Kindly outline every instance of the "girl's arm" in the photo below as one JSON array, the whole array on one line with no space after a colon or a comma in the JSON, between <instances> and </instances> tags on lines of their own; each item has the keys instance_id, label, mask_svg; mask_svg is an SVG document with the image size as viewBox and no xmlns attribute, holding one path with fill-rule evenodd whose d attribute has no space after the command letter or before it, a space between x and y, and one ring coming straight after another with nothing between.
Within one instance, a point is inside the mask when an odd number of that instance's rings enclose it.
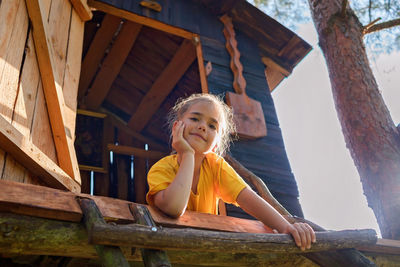
<instances>
[{"instance_id":1,"label":"girl's arm","mask_svg":"<svg viewBox=\"0 0 400 267\"><path fill-rule=\"evenodd\" d=\"M316 242L315 234L313 230L308 224L304 223L299 223L291 224L281 215L268 203L254 192L254 191L248 188L244 188L240 193L237 198L237 202L242 209L262 222L273 229L275 229L280 233L284 233L288 234L290 233L293 237L297 246L298 246L303 250L311 248L311 242Z\"/></svg>"},{"instance_id":2,"label":"girl's arm","mask_svg":"<svg viewBox=\"0 0 400 267\"><path fill-rule=\"evenodd\" d=\"M161 210L172 217L180 217L186 209L190 194L194 170L194 150L183 137L184 126L183 122L179 121L174 123L172 131L172 146L177 152L178 156L180 159L180 165L174 180L172 182L166 189L155 194L154 199L154 204Z\"/></svg>"}]
</instances>

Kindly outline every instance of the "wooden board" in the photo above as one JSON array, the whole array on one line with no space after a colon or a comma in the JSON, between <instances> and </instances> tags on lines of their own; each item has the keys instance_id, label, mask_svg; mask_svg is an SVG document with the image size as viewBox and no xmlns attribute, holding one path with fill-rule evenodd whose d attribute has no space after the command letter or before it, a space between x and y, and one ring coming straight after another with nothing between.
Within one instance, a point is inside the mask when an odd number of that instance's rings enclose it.
<instances>
[{"instance_id":1,"label":"wooden board","mask_svg":"<svg viewBox=\"0 0 400 267\"><path fill-rule=\"evenodd\" d=\"M33 185L29 185L15 182L1 181L0 210L19 214L30 215L40 217L72 221L80 221L82 216L81 210L79 205L75 200L73 193L47 188L38 192L38 189L43 188Z\"/></svg>"},{"instance_id":2,"label":"wooden board","mask_svg":"<svg viewBox=\"0 0 400 267\"><path fill-rule=\"evenodd\" d=\"M139 24L128 21L123 24L122 28L115 41L109 53L105 59L100 70L95 79L88 93L85 103L89 108L94 110L98 109L107 95L111 86L118 74L128 55L134 44L142 26Z\"/></svg>"},{"instance_id":3,"label":"wooden board","mask_svg":"<svg viewBox=\"0 0 400 267\"><path fill-rule=\"evenodd\" d=\"M80 80L79 85L79 89L78 96L80 100L85 94L90 84L93 79L101 61L104 56L105 52L121 22L121 19L112 15L106 14L101 24L101 27L97 31L93 40L90 45L89 49L82 63L82 68Z\"/></svg>"},{"instance_id":4,"label":"wooden board","mask_svg":"<svg viewBox=\"0 0 400 267\"><path fill-rule=\"evenodd\" d=\"M3 192L8 192L10 193L0 194L0 207L2 211L9 211L15 213L60 220L79 221L81 212L78 204L76 201L76 196L94 199L104 218L109 221L116 221L133 222L134 220L128 205L137 205L128 201L98 196L92 196L85 194L76 194L40 186L24 184L8 181L0 181L0 186ZM236 232L246 232L255 233L270 232L270 230L258 221L235 218L226 216L221 216L187 211L180 219L173 219L166 216L156 209L149 207L152 216L157 223L161 225L179 227L188 227Z\"/></svg>"},{"instance_id":5,"label":"wooden board","mask_svg":"<svg viewBox=\"0 0 400 267\"><path fill-rule=\"evenodd\" d=\"M172 59L154 83L139 105L136 111L132 116L128 123L129 127L130 127L139 133L146 126L155 112L160 106L164 100L173 89L178 82L195 59L196 57L196 52L192 42L188 40L184 40Z\"/></svg>"}]
</instances>

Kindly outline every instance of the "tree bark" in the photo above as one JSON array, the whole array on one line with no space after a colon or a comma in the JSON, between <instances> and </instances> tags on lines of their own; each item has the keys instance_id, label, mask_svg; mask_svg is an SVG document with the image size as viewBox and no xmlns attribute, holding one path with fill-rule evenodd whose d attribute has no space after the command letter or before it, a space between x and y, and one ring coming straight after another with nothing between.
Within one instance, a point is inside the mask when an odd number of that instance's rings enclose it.
<instances>
[{"instance_id":1,"label":"tree bark","mask_svg":"<svg viewBox=\"0 0 400 267\"><path fill-rule=\"evenodd\" d=\"M363 42L363 27L349 6L343 16L341 12L342 3L338 0L327 1L309 0L310 9L319 38L319 44L324 54L328 68L336 108L346 143L360 175L364 193L367 197L368 205L374 210L383 238L400 239L400 222L398 218L400 211L400 136L380 93L375 79L370 67Z\"/></svg>"}]
</instances>

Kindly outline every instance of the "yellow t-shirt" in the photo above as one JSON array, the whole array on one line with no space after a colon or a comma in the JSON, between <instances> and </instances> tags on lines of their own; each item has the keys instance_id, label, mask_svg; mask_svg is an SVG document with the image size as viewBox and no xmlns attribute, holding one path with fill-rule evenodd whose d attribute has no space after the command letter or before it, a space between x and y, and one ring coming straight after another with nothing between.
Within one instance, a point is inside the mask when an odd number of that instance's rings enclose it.
<instances>
[{"instance_id":1,"label":"yellow t-shirt","mask_svg":"<svg viewBox=\"0 0 400 267\"><path fill-rule=\"evenodd\" d=\"M227 162L221 157L213 153L208 153L203 161L201 166L199 180L197 188L197 194L191 192L188 203L187 210L213 214L218 214L218 200L221 199L225 202L237 205L236 199L239 194L247 185L243 180ZM175 177L179 167L177 160L177 155L171 155L163 158L153 165L148 174L149 191L146 197L148 204L154 206L154 195L158 192L166 189Z\"/></svg>"}]
</instances>

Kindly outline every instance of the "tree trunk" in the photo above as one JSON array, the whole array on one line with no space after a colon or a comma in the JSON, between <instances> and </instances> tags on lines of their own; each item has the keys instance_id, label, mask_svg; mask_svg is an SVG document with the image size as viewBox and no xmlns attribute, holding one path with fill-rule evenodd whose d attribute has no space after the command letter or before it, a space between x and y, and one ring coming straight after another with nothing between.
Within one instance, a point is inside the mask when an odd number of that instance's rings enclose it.
<instances>
[{"instance_id":1,"label":"tree trunk","mask_svg":"<svg viewBox=\"0 0 400 267\"><path fill-rule=\"evenodd\" d=\"M375 78L370 67L363 42L362 25L350 7L347 7L346 12L342 12L342 3L338 0L325 1L309 0L310 9L319 37L319 44L324 54L328 68L336 108L346 142L359 173L368 204L373 210L377 219L383 238L400 239L400 222L398 218L400 211L400 136L379 91Z\"/></svg>"}]
</instances>

